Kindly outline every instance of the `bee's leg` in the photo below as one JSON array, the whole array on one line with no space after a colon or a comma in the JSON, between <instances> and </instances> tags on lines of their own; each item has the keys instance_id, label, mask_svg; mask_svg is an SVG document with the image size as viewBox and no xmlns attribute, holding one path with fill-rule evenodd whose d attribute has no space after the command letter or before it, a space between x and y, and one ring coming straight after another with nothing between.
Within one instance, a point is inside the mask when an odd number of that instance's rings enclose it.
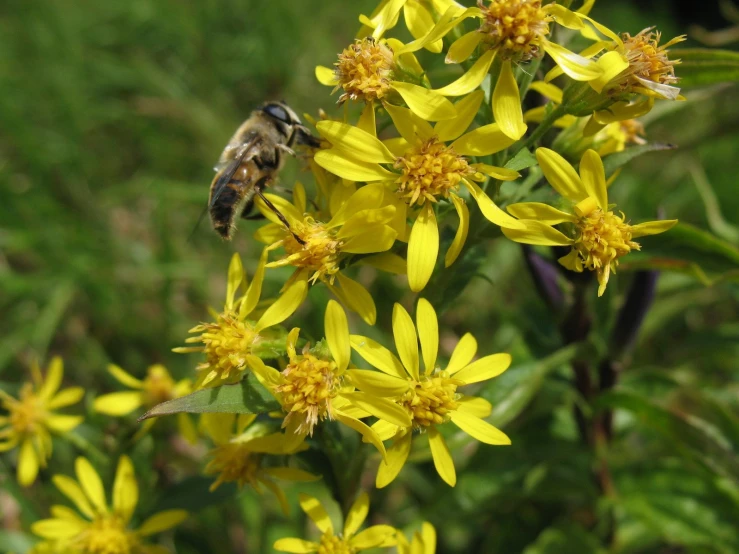
<instances>
[{"instance_id":1,"label":"bee's leg","mask_svg":"<svg viewBox=\"0 0 739 554\"><path fill-rule=\"evenodd\" d=\"M295 138L298 144L304 145L313 148L320 148L320 139L316 137L304 126L300 125L295 125L295 132L296 136Z\"/></svg>"},{"instance_id":2,"label":"bee's leg","mask_svg":"<svg viewBox=\"0 0 739 554\"><path fill-rule=\"evenodd\" d=\"M289 223L282 213L264 196L261 186L256 186L256 193L267 206L271 210L273 211L286 228L293 236L298 243L302 245L306 244L304 240L291 230Z\"/></svg>"},{"instance_id":3,"label":"bee's leg","mask_svg":"<svg viewBox=\"0 0 739 554\"><path fill-rule=\"evenodd\" d=\"M245 205L243 209L241 214L241 218L245 220L258 220L265 219L265 216L261 212L252 213L254 210L254 201L252 197Z\"/></svg>"},{"instance_id":4,"label":"bee's leg","mask_svg":"<svg viewBox=\"0 0 739 554\"><path fill-rule=\"evenodd\" d=\"M291 155L291 156L296 157L296 155L295 151L290 148L289 146L283 144L279 144L278 143L277 148L284 151Z\"/></svg>"}]
</instances>

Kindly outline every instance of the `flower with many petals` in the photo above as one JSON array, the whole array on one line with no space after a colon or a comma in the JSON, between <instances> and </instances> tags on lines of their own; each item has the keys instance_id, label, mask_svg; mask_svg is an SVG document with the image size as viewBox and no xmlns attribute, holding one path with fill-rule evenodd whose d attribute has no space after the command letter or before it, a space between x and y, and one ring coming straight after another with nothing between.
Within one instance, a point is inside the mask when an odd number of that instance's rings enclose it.
<instances>
[{"instance_id":1,"label":"flower with many petals","mask_svg":"<svg viewBox=\"0 0 739 554\"><path fill-rule=\"evenodd\" d=\"M513 204L507 207L509 212L520 219L526 226L525 230L503 229L504 234L512 240L522 243L549 246L571 246L571 252L558 260L561 264L572 271L581 272L585 269L596 272L599 285L598 297L604 293L611 273L615 273L621 257L641 247L633 239L643 236L665 232L676 224L678 220L666 220L649 222L633 225L627 222L623 213L615 213L608 201L605 173L601 157L593 150L587 150L580 161L580 176L567 161L554 151L540 147L535 154L546 179L561 196L566 205L564 211L544 203L530 202ZM565 233L554 227L563 224Z\"/></svg>"},{"instance_id":2,"label":"flower with many petals","mask_svg":"<svg viewBox=\"0 0 739 554\"><path fill-rule=\"evenodd\" d=\"M171 528L182 522L189 515L183 510L170 510L157 513L147 519L136 529L129 528L139 497L139 490L131 460L126 456L122 456L118 464L113 489L112 506L108 506L102 480L88 460L81 457L76 460L75 466L77 481L67 476L57 474L53 478L54 485L72 502L83 517L66 506L56 505L51 508L52 518L39 521L33 524L31 528L34 533L49 541L59 542L70 551L80 554L164 554L169 549L144 543L145 538Z\"/></svg>"},{"instance_id":3,"label":"flower with many petals","mask_svg":"<svg viewBox=\"0 0 739 554\"><path fill-rule=\"evenodd\" d=\"M109 373L120 383L134 390L101 395L96 398L93 405L96 412L114 416L124 416L142 407L149 409L163 402L189 394L192 390L192 383L188 378L175 382L165 367L159 364L150 366L147 370L147 376L142 380L136 378L118 366L111 363L108 367ZM197 432L189 415L185 413L177 414L179 430L182 436L193 444L197 439ZM152 417L144 422L137 434L137 438L148 432L158 419Z\"/></svg>"},{"instance_id":4,"label":"flower with many petals","mask_svg":"<svg viewBox=\"0 0 739 554\"><path fill-rule=\"evenodd\" d=\"M285 252L278 260L267 263L266 267L293 266L296 270L284 287L289 287L299 282L314 284L321 281L348 307L357 312L368 324L373 325L376 318L376 307L370 294L360 283L344 275L343 270L350 259L357 255L365 256L364 263L371 264L374 259L385 260L387 256L375 257L380 253L384 253L392 247L399 231L405 233L405 219L400 219L395 206L388 202L383 187L364 187L356 191L353 186L336 185L325 209L308 210L305 191L301 184L297 183L293 191L293 203L271 194L265 195L280 211L290 224L289 231L263 202L256 201L260 210L271 222L256 231L255 238L268 245L267 249L270 253L280 249Z\"/></svg>"},{"instance_id":5,"label":"flower with many petals","mask_svg":"<svg viewBox=\"0 0 739 554\"><path fill-rule=\"evenodd\" d=\"M3 408L9 412L7 416L0 416L0 452L7 451L19 446L17 473L18 482L23 486L29 486L35 481L40 467L44 467L52 452L51 432L60 434L70 432L84 420L82 416L61 415L54 413L56 409L67 407L80 401L84 394L83 387L72 387L59 391L63 376L63 363L61 358L56 357L51 360L45 380L36 362L31 367L32 382L23 384L18 400L0 389L0 398Z\"/></svg>"},{"instance_id":6,"label":"flower with many petals","mask_svg":"<svg viewBox=\"0 0 739 554\"><path fill-rule=\"evenodd\" d=\"M195 384L196 389L210 385L223 384L240 380L243 373L250 367L249 361L262 353L268 337L269 327L279 324L293 314L303 301L307 293L307 284L302 281L294 283L284 291L280 297L266 309L256 322L247 318L254 313L260 298L265 268L267 251L261 257L254 278L247 288L247 279L239 254L234 254L231 260L228 272L226 299L223 311L217 315L215 322L200 324L189 331L198 335L185 340L189 343L202 343L202 346L192 346L173 348L174 353L203 352L207 359L196 368L199 374ZM235 297L240 289L246 289L242 296Z\"/></svg>"},{"instance_id":7,"label":"flower with many petals","mask_svg":"<svg viewBox=\"0 0 739 554\"><path fill-rule=\"evenodd\" d=\"M303 553L316 552L324 554L354 554L360 551L380 547L388 547L396 544L396 530L388 525L375 525L359 531L369 512L369 496L365 493L361 493L348 512L344 523L343 532L337 534L326 510L318 499L304 494L300 494L300 504L302 509L315 524L321 533L320 539L316 542L295 538L285 538L277 540L274 545L274 550L293 553Z\"/></svg>"},{"instance_id":8,"label":"flower with many petals","mask_svg":"<svg viewBox=\"0 0 739 554\"><path fill-rule=\"evenodd\" d=\"M430 279L439 252L439 234L434 207L440 201L451 201L459 216L460 223L455 237L446 254L445 263L447 267L455 261L465 243L469 226L469 212L462 195L462 187L474 198L482 213L488 220L500 226L520 227L516 221L498 207L475 181L484 181L488 176L502 180L512 180L520 175L515 171L480 163L472 163L469 157L493 154L510 146L514 141L503 133L496 123L482 126L463 134L472 122L483 99L482 90L461 99L456 106L458 115L454 119L437 123L434 127L405 108L386 106L401 137L382 141L377 138L373 126L356 127L340 122L319 122L317 127L322 136L331 143L332 148L315 153L315 162L332 173L349 180L382 183L396 193L398 210L405 215L408 208L417 213L408 244L408 276L412 291L421 291Z\"/></svg>"},{"instance_id":9,"label":"flower with many petals","mask_svg":"<svg viewBox=\"0 0 739 554\"><path fill-rule=\"evenodd\" d=\"M375 380L388 385L407 383L407 391L394 400L411 416L412 424L408 426L397 425L386 421L379 421L372 426L383 440L392 439L392 444L388 450L386 460L381 463L376 480L377 488L385 487L394 480L407 460L414 431L427 433L436 470L445 482L452 486L456 484L456 473L449 449L438 427L450 421L472 437L486 444L497 445L510 445L510 438L483 419L491 414L491 405L482 398L463 395L457 388L494 378L510 366L511 358L507 353L489 355L472 362L478 345L471 334L463 335L444 370L437 366L439 338L437 316L430 303L422 298L418 302L415 326L408 312L399 304L395 304L393 312L393 331L399 359L390 351L367 337L355 335L351 337L352 348L371 365L383 372ZM420 371L419 350L419 338L424 371Z\"/></svg>"},{"instance_id":10,"label":"flower with many petals","mask_svg":"<svg viewBox=\"0 0 739 554\"><path fill-rule=\"evenodd\" d=\"M293 329L288 336L288 364L281 373L254 360L254 370L257 376L277 398L286 414L282 423L290 444L300 444L308 435L312 435L315 427L323 420L336 420L360 433L385 456L385 448L377 434L358 418L372 415L381 420L398 425L410 425L410 417L394 403L383 397L401 393L406 387L405 383L378 391L373 385L373 372L361 370L348 370L350 355L350 337L346 314L337 302L330 300L326 309L325 320L326 344L320 344L311 350L307 344L300 353L295 349L300 329ZM373 390L365 392L355 390L355 385L362 388L365 384Z\"/></svg>"}]
</instances>

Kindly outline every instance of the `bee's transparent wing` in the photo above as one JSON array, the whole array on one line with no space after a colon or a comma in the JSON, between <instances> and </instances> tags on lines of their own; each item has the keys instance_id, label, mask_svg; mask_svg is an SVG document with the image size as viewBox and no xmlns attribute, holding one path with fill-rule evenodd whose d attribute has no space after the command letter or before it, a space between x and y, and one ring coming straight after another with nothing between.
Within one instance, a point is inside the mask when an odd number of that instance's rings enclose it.
<instances>
[{"instance_id":1,"label":"bee's transparent wing","mask_svg":"<svg viewBox=\"0 0 739 554\"><path fill-rule=\"evenodd\" d=\"M228 162L217 175L211 187L211 194L208 206L208 210L213 206L225 188L229 183L241 164L248 158L248 154L252 151L259 139L254 138L241 147L232 161Z\"/></svg>"}]
</instances>

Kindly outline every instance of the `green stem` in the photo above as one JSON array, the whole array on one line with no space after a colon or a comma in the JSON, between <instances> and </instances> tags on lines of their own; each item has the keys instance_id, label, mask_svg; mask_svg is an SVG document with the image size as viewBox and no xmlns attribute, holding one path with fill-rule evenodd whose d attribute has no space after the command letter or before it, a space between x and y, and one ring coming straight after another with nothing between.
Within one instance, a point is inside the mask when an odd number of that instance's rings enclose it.
<instances>
[{"instance_id":1,"label":"green stem","mask_svg":"<svg viewBox=\"0 0 739 554\"><path fill-rule=\"evenodd\" d=\"M566 109L564 105L560 104L550 111L540 123L531 135L527 139L512 147L510 157L515 156L521 149L530 147L542 137L554 124L557 120L566 114Z\"/></svg>"},{"instance_id":2,"label":"green stem","mask_svg":"<svg viewBox=\"0 0 739 554\"><path fill-rule=\"evenodd\" d=\"M73 432L69 432L63 437L69 442L84 453L86 455L102 465L109 465L109 458L102 452L94 446L85 438Z\"/></svg>"}]
</instances>

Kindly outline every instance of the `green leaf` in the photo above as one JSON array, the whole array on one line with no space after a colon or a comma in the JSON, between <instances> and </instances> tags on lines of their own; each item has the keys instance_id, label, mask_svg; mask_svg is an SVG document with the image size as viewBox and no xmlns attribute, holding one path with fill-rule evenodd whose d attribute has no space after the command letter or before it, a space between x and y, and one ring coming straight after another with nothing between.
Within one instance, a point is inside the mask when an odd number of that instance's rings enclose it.
<instances>
[{"instance_id":1,"label":"green leaf","mask_svg":"<svg viewBox=\"0 0 739 554\"><path fill-rule=\"evenodd\" d=\"M717 279L739 279L739 249L727 242L702 229L686 223L680 223L668 231L659 235L639 238L643 251L634 253L618 268L625 270L648 269L671 270L692 274L706 284L711 284Z\"/></svg>"},{"instance_id":2,"label":"green leaf","mask_svg":"<svg viewBox=\"0 0 739 554\"><path fill-rule=\"evenodd\" d=\"M505 164L505 168L518 171L537 165L537 161L535 157L527 148L523 148L512 158Z\"/></svg>"},{"instance_id":3,"label":"green leaf","mask_svg":"<svg viewBox=\"0 0 739 554\"><path fill-rule=\"evenodd\" d=\"M33 545L38 539L24 533L11 531L0 530L0 551L5 552L26 552L30 550Z\"/></svg>"},{"instance_id":4,"label":"green leaf","mask_svg":"<svg viewBox=\"0 0 739 554\"><path fill-rule=\"evenodd\" d=\"M211 477L201 476L191 476L163 491L162 498L157 504L152 513L173 509L183 509L189 512L197 512L207 507L222 503L236 494L237 488L235 483L224 483L211 493L209 489L215 480L215 476Z\"/></svg>"},{"instance_id":5,"label":"green leaf","mask_svg":"<svg viewBox=\"0 0 739 554\"><path fill-rule=\"evenodd\" d=\"M139 421L154 417L184 412L191 413L224 413L255 414L264 413L282 409L279 403L270 392L253 377L248 377L241 382L233 385L224 385L219 387L197 391L191 394L159 404L140 417Z\"/></svg>"},{"instance_id":6,"label":"green leaf","mask_svg":"<svg viewBox=\"0 0 739 554\"><path fill-rule=\"evenodd\" d=\"M648 143L648 144L630 147L622 151L611 154L603 157L603 163L605 170L607 176L611 176L615 171L628 163L635 158L651 152L675 149L674 145L659 143Z\"/></svg>"},{"instance_id":7,"label":"green leaf","mask_svg":"<svg viewBox=\"0 0 739 554\"><path fill-rule=\"evenodd\" d=\"M727 82L739 82L739 52L726 50L703 48L683 48L679 49L670 49L670 59L680 59L681 63L676 68L676 72L679 78L679 86L684 87L709 85Z\"/></svg>"},{"instance_id":8,"label":"green leaf","mask_svg":"<svg viewBox=\"0 0 739 554\"><path fill-rule=\"evenodd\" d=\"M532 544L525 549L523 554L602 554L607 551L601 546L599 538L592 533L583 528L570 523L566 523L545 529Z\"/></svg>"}]
</instances>

